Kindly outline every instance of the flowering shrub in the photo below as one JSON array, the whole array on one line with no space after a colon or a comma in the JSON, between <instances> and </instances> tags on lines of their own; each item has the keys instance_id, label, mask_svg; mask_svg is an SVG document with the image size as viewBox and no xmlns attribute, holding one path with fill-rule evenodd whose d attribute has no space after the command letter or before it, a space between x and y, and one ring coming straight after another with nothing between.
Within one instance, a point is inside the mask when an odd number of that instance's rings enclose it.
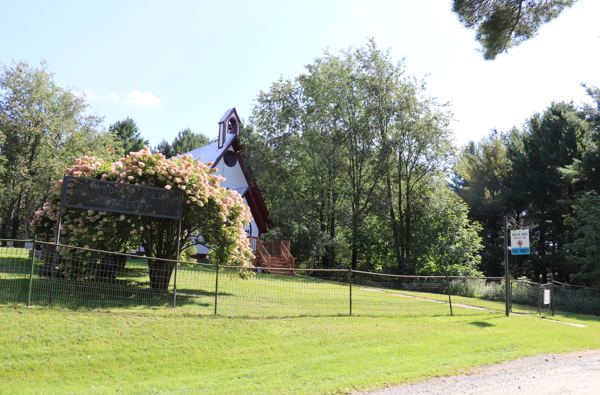
<instances>
[{"instance_id":1,"label":"flowering shrub","mask_svg":"<svg viewBox=\"0 0 600 395\"><path fill-rule=\"evenodd\" d=\"M216 170L209 167L213 164L196 162L190 155L168 159L160 153L151 153L146 146L142 151L131 153L117 162L109 163L99 158L85 156L76 160L76 164L64 170L65 175L170 189L180 189L183 193L181 251L185 251L191 244L188 240L190 236L202 235L206 244L215 246L210 255L211 259L220 263L247 267L251 266L252 252L243 229L252 218L239 193L219 186L224 178L215 174ZM103 211L63 208L63 218L60 240L61 244L108 251L125 252L142 245L147 256L177 260L177 221L137 215L113 213ZM63 180L59 180L41 210L36 211L31 226L36 235L55 241ZM148 259L152 288L166 289L174 266L163 261ZM73 279L90 274L90 270L85 268L62 267L63 274ZM74 250L81 254L92 257L91 253L84 250Z\"/></svg>"}]
</instances>

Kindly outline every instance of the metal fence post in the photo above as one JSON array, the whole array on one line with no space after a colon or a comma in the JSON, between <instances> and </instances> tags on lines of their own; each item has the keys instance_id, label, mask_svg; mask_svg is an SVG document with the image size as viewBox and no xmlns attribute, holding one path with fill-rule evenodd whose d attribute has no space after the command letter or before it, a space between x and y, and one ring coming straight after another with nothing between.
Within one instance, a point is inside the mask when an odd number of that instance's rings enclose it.
<instances>
[{"instance_id":1,"label":"metal fence post","mask_svg":"<svg viewBox=\"0 0 600 395\"><path fill-rule=\"evenodd\" d=\"M218 294L218 290L219 270L219 263L217 260L216 267L216 279L214 301L214 314L217 315L217 308Z\"/></svg>"},{"instance_id":2,"label":"metal fence post","mask_svg":"<svg viewBox=\"0 0 600 395\"><path fill-rule=\"evenodd\" d=\"M555 298L554 291L554 286L553 273L551 273L551 284L550 299L550 303L552 314L553 317L554 315L554 296Z\"/></svg>"},{"instance_id":3,"label":"metal fence post","mask_svg":"<svg viewBox=\"0 0 600 395\"><path fill-rule=\"evenodd\" d=\"M352 269L350 266L349 271L349 315L352 316Z\"/></svg>"},{"instance_id":4,"label":"metal fence post","mask_svg":"<svg viewBox=\"0 0 600 395\"><path fill-rule=\"evenodd\" d=\"M173 299L173 306L175 309L176 305L176 300L177 290L176 286L177 278L178 266L178 262L176 260L175 264L174 277Z\"/></svg>"},{"instance_id":5,"label":"metal fence post","mask_svg":"<svg viewBox=\"0 0 600 395\"><path fill-rule=\"evenodd\" d=\"M508 228L507 217L505 214L504 219L504 248L505 282L505 313L506 317L509 317L510 307L510 287L511 287L509 275L508 260Z\"/></svg>"},{"instance_id":6,"label":"metal fence post","mask_svg":"<svg viewBox=\"0 0 600 395\"><path fill-rule=\"evenodd\" d=\"M27 307L31 307L32 284L32 280L35 262L36 242L36 238L34 238L33 241L32 252L31 271L30 270L29 285L28 298Z\"/></svg>"},{"instance_id":7,"label":"metal fence post","mask_svg":"<svg viewBox=\"0 0 600 395\"><path fill-rule=\"evenodd\" d=\"M49 284L48 291L48 305L51 305L53 300L53 292L55 276L57 275L56 270L56 266L58 263L58 247L55 243L55 251L53 252L52 261L52 266L50 272Z\"/></svg>"},{"instance_id":8,"label":"metal fence post","mask_svg":"<svg viewBox=\"0 0 600 395\"><path fill-rule=\"evenodd\" d=\"M447 284L448 290L449 304L451 317L453 314L452 307L451 296L451 292L450 281L448 275L446 275Z\"/></svg>"},{"instance_id":9,"label":"metal fence post","mask_svg":"<svg viewBox=\"0 0 600 395\"><path fill-rule=\"evenodd\" d=\"M538 301L538 312L537 310L538 315L541 315L541 299L543 291L543 288L541 284L539 284Z\"/></svg>"}]
</instances>

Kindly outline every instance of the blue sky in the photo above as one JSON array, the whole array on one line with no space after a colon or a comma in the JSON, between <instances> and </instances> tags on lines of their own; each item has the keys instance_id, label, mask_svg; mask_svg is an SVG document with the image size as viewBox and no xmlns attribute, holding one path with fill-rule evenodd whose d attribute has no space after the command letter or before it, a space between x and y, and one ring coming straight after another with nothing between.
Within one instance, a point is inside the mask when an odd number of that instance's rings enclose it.
<instances>
[{"instance_id":1,"label":"blue sky","mask_svg":"<svg viewBox=\"0 0 600 395\"><path fill-rule=\"evenodd\" d=\"M23 60L35 65L45 58L59 86L86 93L91 112L104 117L106 126L128 116L132 117L153 146L163 139L171 141L178 131L187 127L216 138L218 120L227 108L236 107L242 119L250 116L253 103L260 90L265 90L280 77L296 77L327 48L332 52L363 45L372 36L381 48L391 48L395 60L405 59L408 74L427 79L430 94L451 103L455 119L452 126L457 144L480 139L494 127L504 131L521 124L535 112L541 112L553 101L589 101L579 83L600 86L600 24L596 22L600 11L600 0L582 0L551 23L542 27L540 35L491 62L483 59L474 40L474 32L463 28L451 12L451 0L339 1L167 1L20 1L0 0L0 63L8 64L15 60Z\"/></svg>"}]
</instances>

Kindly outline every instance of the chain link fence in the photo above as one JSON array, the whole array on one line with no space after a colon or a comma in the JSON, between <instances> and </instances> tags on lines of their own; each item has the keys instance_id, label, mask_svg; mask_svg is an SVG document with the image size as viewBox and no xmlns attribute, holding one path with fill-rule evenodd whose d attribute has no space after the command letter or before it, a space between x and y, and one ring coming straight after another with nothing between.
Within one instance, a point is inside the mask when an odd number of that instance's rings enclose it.
<instances>
[{"instance_id":1,"label":"chain link fence","mask_svg":"<svg viewBox=\"0 0 600 395\"><path fill-rule=\"evenodd\" d=\"M278 274L265 274L258 267L244 273L244 268L233 266L218 266L206 263L191 263L65 246L29 240L0 240L0 304L49 305L71 308L109 308L151 306L175 307L191 309L200 314L218 314L234 316L366 315L413 316L433 316L480 311L505 311L505 279L498 277L419 276L390 275L343 269L280 269ZM544 293L546 289L553 293L554 309L589 314L600 314L600 291L558 283L543 285L514 279L510 284L512 312L549 314L552 306L544 304Z\"/></svg>"}]
</instances>

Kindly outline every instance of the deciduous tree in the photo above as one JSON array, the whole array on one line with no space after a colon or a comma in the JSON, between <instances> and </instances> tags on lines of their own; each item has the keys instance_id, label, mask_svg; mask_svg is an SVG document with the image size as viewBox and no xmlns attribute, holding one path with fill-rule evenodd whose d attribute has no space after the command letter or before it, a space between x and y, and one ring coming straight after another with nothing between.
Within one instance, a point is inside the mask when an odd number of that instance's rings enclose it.
<instances>
[{"instance_id":1,"label":"deciduous tree","mask_svg":"<svg viewBox=\"0 0 600 395\"><path fill-rule=\"evenodd\" d=\"M48 194L54 180L62 174L64 168L76 158L84 154L99 155L112 159L121 148L110 135L100 130L101 118L85 114L88 107L83 98L59 87L55 84L52 73L47 72L44 62L40 70L24 62L16 62L11 65L3 65L0 72L0 136L5 137L2 146L2 156L5 166L0 178L0 185L3 191L0 197L0 219L1 223L0 238L28 236L27 226L36 208L40 206Z\"/></svg>"},{"instance_id":2,"label":"deciduous tree","mask_svg":"<svg viewBox=\"0 0 600 395\"><path fill-rule=\"evenodd\" d=\"M372 39L365 46L335 55L327 52L307 67L307 72L292 80L280 79L258 97L251 121L255 131L253 166L270 204L273 221L299 224L288 229L304 229L303 235L319 235L314 253L322 252L320 261L321 267L337 267L348 264L355 269L360 267L362 259L372 261L370 255L374 250L371 229L384 237L377 248L377 256L395 256L398 263L395 270L402 272L409 266L414 273L417 269L417 257L411 253L418 221L419 204L424 195L435 193L429 186L443 175L453 153L448 126L449 115L444 108L426 95L424 83L405 77L403 62L393 63L389 52L381 51ZM375 267L389 269L392 265L376 263ZM424 242L440 242L433 237Z\"/></svg>"}]
</instances>

